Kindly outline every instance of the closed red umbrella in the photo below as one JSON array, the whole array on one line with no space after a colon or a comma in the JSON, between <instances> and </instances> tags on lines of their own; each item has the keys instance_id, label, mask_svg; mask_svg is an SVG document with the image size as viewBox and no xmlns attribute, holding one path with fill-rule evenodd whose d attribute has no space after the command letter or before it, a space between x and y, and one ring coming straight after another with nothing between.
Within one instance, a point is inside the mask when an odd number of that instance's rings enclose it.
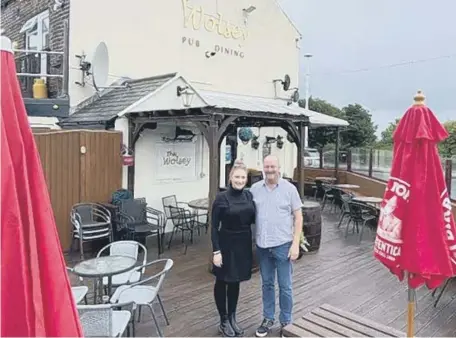
<instances>
[{"instance_id":1,"label":"closed red umbrella","mask_svg":"<svg viewBox=\"0 0 456 338\"><path fill-rule=\"evenodd\" d=\"M445 181L437 144L448 137L448 133L429 108L424 105L424 96L419 91L415 98L415 104L409 108L399 123L393 136L394 144L394 157L391 171L381 208L380 216L375 243L375 257L390 269L402 281L406 272L408 277L409 298L408 336L413 336L414 289L424 284L429 288L436 288L446 279L456 275L456 232L451 203Z\"/></svg>"},{"instance_id":2,"label":"closed red umbrella","mask_svg":"<svg viewBox=\"0 0 456 338\"><path fill-rule=\"evenodd\" d=\"M52 337L60 336L73 337L82 337L83 335L76 307L74 302L47 189L39 157L27 116L16 74L14 58L11 49L11 40L1 36L1 110L0 115L1 141L1 336Z\"/></svg>"}]
</instances>

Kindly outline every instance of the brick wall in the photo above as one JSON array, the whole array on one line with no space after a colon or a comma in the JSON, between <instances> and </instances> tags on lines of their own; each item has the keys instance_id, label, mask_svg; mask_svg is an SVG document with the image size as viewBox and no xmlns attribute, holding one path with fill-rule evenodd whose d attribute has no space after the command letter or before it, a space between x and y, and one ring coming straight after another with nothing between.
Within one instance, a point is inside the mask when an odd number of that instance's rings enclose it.
<instances>
[{"instance_id":1,"label":"brick wall","mask_svg":"<svg viewBox=\"0 0 456 338\"><path fill-rule=\"evenodd\" d=\"M69 0L64 0L61 8L55 11L53 9L55 2L54 0L1 0L1 26L4 31L3 35L7 36L12 41L17 43L17 49L25 49L25 33L18 33L26 21L45 10L49 10L49 47L51 51L64 51L64 21L69 19ZM51 55L49 60L50 66L47 73L54 74L62 74L63 67L62 62L62 56L58 55ZM49 97L56 97L60 95L62 87L62 79L58 78L48 78L48 83Z\"/></svg>"}]
</instances>

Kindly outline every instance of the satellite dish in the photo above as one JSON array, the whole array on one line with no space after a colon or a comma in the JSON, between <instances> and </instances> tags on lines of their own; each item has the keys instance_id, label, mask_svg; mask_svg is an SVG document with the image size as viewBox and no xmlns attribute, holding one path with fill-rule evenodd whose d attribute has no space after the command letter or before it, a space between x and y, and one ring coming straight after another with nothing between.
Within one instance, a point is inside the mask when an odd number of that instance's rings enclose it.
<instances>
[{"instance_id":1,"label":"satellite dish","mask_svg":"<svg viewBox=\"0 0 456 338\"><path fill-rule=\"evenodd\" d=\"M287 73L284 77L284 80L282 81L283 89L284 91L288 91L289 87L290 87L291 81L290 77Z\"/></svg>"},{"instance_id":2,"label":"satellite dish","mask_svg":"<svg viewBox=\"0 0 456 338\"><path fill-rule=\"evenodd\" d=\"M97 91L105 85L108 79L109 67L109 58L107 45L103 42L100 42L96 48L95 52L93 56L91 64L92 76L93 85L96 90Z\"/></svg>"},{"instance_id":3,"label":"satellite dish","mask_svg":"<svg viewBox=\"0 0 456 338\"><path fill-rule=\"evenodd\" d=\"M291 100L294 102L298 102L299 100L299 92L297 88L292 95L291 98Z\"/></svg>"}]
</instances>

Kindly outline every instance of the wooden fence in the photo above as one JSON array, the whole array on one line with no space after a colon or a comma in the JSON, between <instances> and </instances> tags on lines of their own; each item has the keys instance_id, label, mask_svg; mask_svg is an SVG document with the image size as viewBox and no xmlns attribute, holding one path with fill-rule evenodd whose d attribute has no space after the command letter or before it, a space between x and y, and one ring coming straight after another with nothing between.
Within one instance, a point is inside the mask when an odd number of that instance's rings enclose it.
<instances>
[{"instance_id":1,"label":"wooden fence","mask_svg":"<svg viewBox=\"0 0 456 338\"><path fill-rule=\"evenodd\" d=\"M69 249L71 242L71 234L72 228L69 218L71 208L74 204L84 202L106 202L110 200L111 194L122 186L122 163L120 153L122 138L121 132L77 130L73 131L55 131L48 133L38 133L34 134L50 196L62 247L64 251Z\"/></svg>"}]
</instances>

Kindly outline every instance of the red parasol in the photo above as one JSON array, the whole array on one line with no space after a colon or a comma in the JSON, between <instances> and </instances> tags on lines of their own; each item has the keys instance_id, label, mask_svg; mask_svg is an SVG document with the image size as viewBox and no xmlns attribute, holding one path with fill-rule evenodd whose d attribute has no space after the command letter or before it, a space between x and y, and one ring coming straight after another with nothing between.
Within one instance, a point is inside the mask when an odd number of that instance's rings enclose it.
<instances>
[{"instance_id":1,"label":"red parasol","mask_svg":"<svg viewBox=\"0 0 456 338\"><path fill-rule=\"evenodd\" d=\"M1 336L52 336L83 337L77 309L74 302L47 189L38 153L29 124L16 74L14 57L11 51L11 40L1 36L1 194Z\"/></svg>"},{"instance_id":2,"label":"red parasol","mask_svg":"<svg viewBox=\"0 0 456 338\"><path fill-rule=\"evenodd\" d=\"M413 336L414 289L424 284L429 288L435 288L448 278L456 275L456 232L451 203L446 186L440 158L438 153L437 144L448 137L448 133L429 108L424 105L424 96L419 91L415 98L415 104L409 108L399 123L393 136L394 142L394 155L391 173L382 204L375 243L375 257L390 269L401 281L408 273L409 299L409 311L408 336Z\"/></svg>"}]
</instances>

